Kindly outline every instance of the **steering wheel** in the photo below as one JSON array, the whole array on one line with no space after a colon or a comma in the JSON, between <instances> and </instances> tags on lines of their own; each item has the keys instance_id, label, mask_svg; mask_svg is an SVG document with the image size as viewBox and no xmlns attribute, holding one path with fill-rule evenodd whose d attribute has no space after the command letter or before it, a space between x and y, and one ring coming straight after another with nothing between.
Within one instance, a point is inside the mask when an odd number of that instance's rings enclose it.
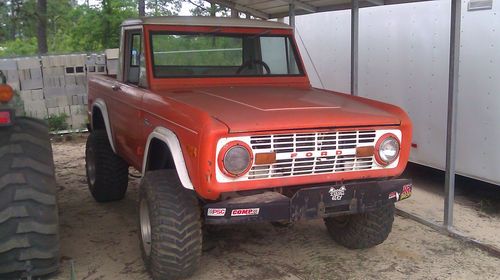
<instances>
[{"instance_id":1,"label":"steering wheel","mask_svg":"<svg viewBox=\"0 0 500 280\"><path fill-rule=\"evenodd\" d=\"M250 68L253 65L258 65L256 64L262 65L265 69L267 73L267 75L270 75L271 73L270 66L269 68L268 64L261 60L249 60L247 61L239 67L236 73L239 74L246 68Z\"/></svg>"}]
</instances>

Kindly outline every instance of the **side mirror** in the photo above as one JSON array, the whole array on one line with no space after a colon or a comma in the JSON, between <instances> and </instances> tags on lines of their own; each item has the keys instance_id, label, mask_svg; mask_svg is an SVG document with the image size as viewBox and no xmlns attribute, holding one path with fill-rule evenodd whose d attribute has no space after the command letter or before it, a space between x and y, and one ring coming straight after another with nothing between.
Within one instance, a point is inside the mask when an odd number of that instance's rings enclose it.
<instances>
[{"instance_id":1,"label":"side mirror","mask_svg":"<svg viewBox=\"0 0 500 280\"><path fill-rule=\"evenodd\" d=\"M8 102L12 99L13 95L13 89L7 84L6 83L6 78L2 71L0 71L0 83L0 103L6 103Z\"/></svg>"}]
</instances>

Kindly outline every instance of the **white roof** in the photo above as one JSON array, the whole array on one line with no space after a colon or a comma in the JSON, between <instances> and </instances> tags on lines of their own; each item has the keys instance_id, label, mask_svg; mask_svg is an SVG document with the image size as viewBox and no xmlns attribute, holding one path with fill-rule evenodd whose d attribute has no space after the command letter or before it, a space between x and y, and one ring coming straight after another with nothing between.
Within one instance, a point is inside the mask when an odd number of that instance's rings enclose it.
<instances>
[{"instance_id":1,"label":"white roof","mask_svg":"<svg viewBox=\"0 0 500 280\"><path fill-rule=\"evenodd\" d=\"M289 25L277 22L269 21L223 17L185 16L167 16L163 17L145 17L137 19L132 19L124 21L122 25L124 26L137 25L178 25L201 26L245 27L285 29L292 29Z\"/></svg>"},{"instance_id":2,"label":"white roof","mask_svg":"<svg viewBox=\"0 0 500 280\"><path fill-rule=\"evenodd\" d=\"M297 15L322 12L340 10L350 9L351 5L351 0L272 0L268 1L264 0L206 0L209 2L219 4L242 12L247 13L259 18L268 19L274 18L287 17L289 13L289 5L294 2L296 13ZM359 0L359 8L374 6L400 4L415 2L428 1L430 0Z\"/></svg>"}]
</instances>

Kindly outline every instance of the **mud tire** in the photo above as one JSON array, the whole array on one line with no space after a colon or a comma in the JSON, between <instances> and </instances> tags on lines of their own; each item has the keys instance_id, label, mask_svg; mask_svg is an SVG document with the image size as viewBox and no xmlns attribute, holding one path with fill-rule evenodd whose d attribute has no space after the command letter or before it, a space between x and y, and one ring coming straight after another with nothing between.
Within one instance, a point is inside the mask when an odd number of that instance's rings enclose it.
<instances>
[{"instance_id":1,"label":"mud tire","mask_svg":"<svg viewBox=\"0 0 500 280\"><path fill-rule=\"evenodd\" d=\"M194 191L184 189L175 170L159 170L147 172L142 180L140 187L139 208L139 232L142 254L146 267L154 279L180 279L190 277L198 268L202 252L202 225L201 212L197 197ZM149 217L150 246L148 253L147 237L144 237L142 227L143 223L141 206L147 208L147 217ZM142 206L145 201L147 206Z\"/></svg>"},{"instance_id":2,"label":"mud tire","mask_svg":"<svg viewBox=\"0 0 500 280\"><path fill-rule=\"evenodd\" d=\"M52 150L47 125L41 121L29 118L18 117L13 126L0 128L0 279L16 279L43 276L57 271L59 264L59 256L60 248L59 241L58 210L56 200L56 186Z\"/></svg>"},{"instance_id":3,"label":"mud tire","mask_svg":"<svg viewBox=\"0 0 500 280\"><path fill-rule=\"evenodd\" d=\"M324 221L330 235L337 243L351 249L364 249L376 246L384 242L388 237L392 229L395 210L394 203L390 203L380 207L373 211L357 214L339 217L325 218Z\"/></svg>"},{"instance_id":4,"label":"mud tire","mask_svg":"<svg viewBox=\"0 0 500 280\"><path fill-rule=\"evenodd\" d=\"M92 195L97 202L108 202L120 200L124 198L128 185L128 164L119 156L114 153L109 142L107 134L105 130L94 130L88 137L86 145L86 171L88 186Z\"/></svg>"}]
</instances>

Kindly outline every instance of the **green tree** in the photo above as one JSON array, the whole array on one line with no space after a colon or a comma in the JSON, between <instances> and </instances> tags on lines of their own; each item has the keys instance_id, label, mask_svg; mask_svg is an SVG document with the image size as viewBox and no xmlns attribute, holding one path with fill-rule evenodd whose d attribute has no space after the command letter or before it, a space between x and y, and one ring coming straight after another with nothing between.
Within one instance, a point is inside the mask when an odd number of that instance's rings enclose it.
<instances>
[{"instance_id":1,"label":"green tree","mask_svg":"<svg viewBox=\"0 0 500 280\"><path fill-rule=\"evenodd\" d=\"M46 0L46 13L41 13L36 6L45 0L0 0L0 56L9 56L32 55L37 53L37 40L40 36L38 33L40 14L45 14L47 49L49 53L85 52L100 51L106 48L115 48L119 46L120 26L125 19L138 17L139 12L139 4L145 3L144 13L149 16L162 16L178 14L182 6L182 0L102 0L91 6L88 2L80 5L76 0ZM42 47L41 53L45 52Z\"/></svg>"},{"instance_id":2,"label":"green tree","mask_svg":"<svg viewBox=\"0 0 500 280\"><path fill-rule=\"evenodd\" d=\"M195 7L190 10L193 15L198 16L228 16L230 10L224 6L212 3L202 0L189 0L187 1Z\"/></svg>"}]
</instances>

